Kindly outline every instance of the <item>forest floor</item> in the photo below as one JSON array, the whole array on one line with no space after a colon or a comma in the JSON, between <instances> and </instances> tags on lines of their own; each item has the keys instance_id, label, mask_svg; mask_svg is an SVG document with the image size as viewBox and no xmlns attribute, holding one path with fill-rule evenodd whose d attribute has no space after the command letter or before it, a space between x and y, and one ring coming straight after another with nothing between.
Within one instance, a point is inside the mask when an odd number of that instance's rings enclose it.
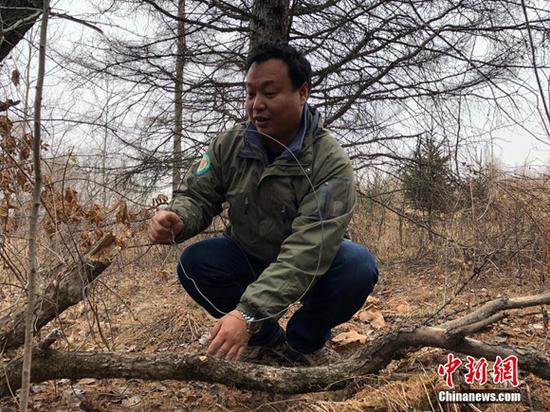
<instances>
[{"instance_id":1,"label":"forest floor","mask_svg":"<svg viewBox=\"0 0 550 412\"><path fill-rule=\"evenodd\" d=\"M445 363L449 351L433 348L424 348L392 363L377 376L368 376L349 383L343 390L290 396L240 390L228 385L196 382L82 379L78 381L62 380L31 385L31 410L66 411L288 411L428 410L433 411L541 411L550 410L550 383L521 371L521 358L519 364L521 403L509 404L447 404L438 402L436 392L445 388L444 378L437 374L438 365ZM123 253L101 277L89 294L89 302L70 309L44 329L43 334L55 327L62 327L64 338L54 345L61 350L133 352L205 352L198 339L216 323L186 295L173 274L177 251L172 248L159 246L138 257L136 250ZM409 319L411 323L436 310L443 302L444 296L451 297L470 275L472 268L443 269L436 265L417 266L402 264L381 264L381 275L375 291L362 310L351 320L333 331L332 347L345 356L359 351L377 335L390 330L398 322ZM459 316L487 301L502 296L520 296L540 293L549 289L548 280L535 273L513 273L490 268L468 284L459 297L451 301L445 313L459 312ZM550 331L540 306L513 312L508 318L475 337L486 342L534 347L546 353L550 352ZM17 410L16 398L5 398L0 401L0 411ZM491 384L470 387L504 389L504 384ZM454 354L465 361L465 355Z\"/></svg>"}]
</instances>

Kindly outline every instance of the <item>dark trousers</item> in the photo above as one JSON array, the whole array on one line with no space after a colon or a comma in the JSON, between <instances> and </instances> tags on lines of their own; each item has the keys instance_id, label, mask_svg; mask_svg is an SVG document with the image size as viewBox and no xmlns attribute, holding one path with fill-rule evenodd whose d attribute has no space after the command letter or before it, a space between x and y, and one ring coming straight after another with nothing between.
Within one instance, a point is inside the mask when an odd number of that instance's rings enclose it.
<instances>
[{"instance_id":1,"label":"dark trousers","mask_svg":"<svg viewBox=\"0 0 550 412\"><path fill-rule=\"evenodd\" d=\"M301 300L302 305L289 320L286 332L287 339L291 347L302 353L311 353L321 348L331 336L330 332L332 328L349 320L362 306L378 280L378 269L375 259L366 248L358 244L344 240L328 272L319 278ZM198 242L186 248L181 255L177 270L179 280L191 297L214 317L219 318L225 313L234 310L247 286L256 280L268 264L244 252L236 242L225 237L217 237ZM279 334L280 329L276 321L265 321L261 331L250 338L249 345L261 345L273 340L274 335Z\"/></svg>"}]
</instances>

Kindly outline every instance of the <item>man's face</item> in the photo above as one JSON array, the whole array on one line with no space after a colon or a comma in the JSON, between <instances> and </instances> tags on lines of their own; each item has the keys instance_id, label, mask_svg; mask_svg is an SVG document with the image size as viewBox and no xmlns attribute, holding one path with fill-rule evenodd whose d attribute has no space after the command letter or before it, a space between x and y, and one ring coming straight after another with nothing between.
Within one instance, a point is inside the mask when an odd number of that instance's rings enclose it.
<instances>
[{"instance_id":1,"label":"man's face","mask_svg":"<svg viewBox=\"0 0 550 412\"><path fill-rule=\"evenodd\" d=\"M289 144L299 130L303 106L308 98L308 85L305 83L297 89L295 89L289 76L287 64L282 60L273 58L260 63L253 63L247 72L245 80L246 90L246 100L245 104L247 115L258 131L269 135L285 144Z\"/></svg>"}]
</instances>

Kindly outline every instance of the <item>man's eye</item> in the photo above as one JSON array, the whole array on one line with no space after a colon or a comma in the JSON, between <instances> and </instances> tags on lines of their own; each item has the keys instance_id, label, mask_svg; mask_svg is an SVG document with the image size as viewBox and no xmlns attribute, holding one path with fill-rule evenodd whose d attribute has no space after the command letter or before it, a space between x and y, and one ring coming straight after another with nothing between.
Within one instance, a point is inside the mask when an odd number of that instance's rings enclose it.
<instances>
[{"instance_id":1,"label":"man's eye","mask_svg":"<svg viewBox=\"0 0 550 412\"><path fill-rule=\"evenodd\" d=\"M268 98L269 97L275 96L276 93L274 92L265 92L265 94Z\"/></svg>"},{"instance_id":2,"label":"man's eye","mask_svg":"<svg viewBox=\"0 0 550 412\"><path fill-rule=\"evenodd\" d=\"M250 98L251 98L255 97L255 93L251 92L247 92L247 97Z\"/></svg>"}]
</instances>

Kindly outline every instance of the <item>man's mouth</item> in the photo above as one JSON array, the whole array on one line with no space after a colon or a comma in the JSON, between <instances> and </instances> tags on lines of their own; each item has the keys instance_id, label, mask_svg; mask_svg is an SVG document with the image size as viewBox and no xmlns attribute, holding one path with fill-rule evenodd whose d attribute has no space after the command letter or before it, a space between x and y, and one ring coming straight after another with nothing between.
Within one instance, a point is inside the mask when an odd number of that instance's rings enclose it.
<instances>
[{"instance_id":1,"label":"man's mouth","mask_svg":"<svg viewBox=\"0 0 550 412\"><path fill-rule=\"evenodd\" d=\"M254 122L254 124L258 127L264 127L270 120L269 118L261 116L257 116L253 118Z\"/></svg>"}]
</instances>

